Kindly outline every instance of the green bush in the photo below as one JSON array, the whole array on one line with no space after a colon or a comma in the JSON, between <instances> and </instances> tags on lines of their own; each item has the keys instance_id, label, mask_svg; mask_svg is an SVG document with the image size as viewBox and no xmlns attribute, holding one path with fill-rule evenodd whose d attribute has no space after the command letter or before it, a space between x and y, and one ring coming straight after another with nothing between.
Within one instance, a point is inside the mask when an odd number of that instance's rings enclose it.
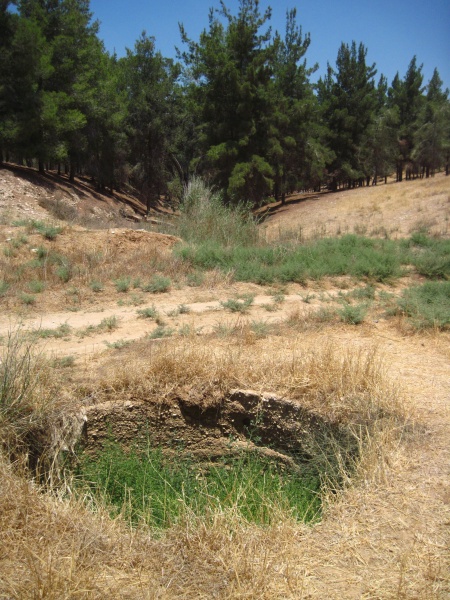
<instances>
[{"instance_id":1,"label":"green bush","mask_svg":"<svg viewBox=\"0 0 450 600\"><path fill-rule=\"evenodd\" d=\"M435 328L442 329L448 329L450 325L450 281L430 281L420 285L411 287L405 290L398 302L399 309L408 316L414 327L418 329Z\"/></svg>"},{"instance_id":2,"label":"green bush","mask_svg":"<svg viewBox=\"0 0 450 600\"><path fill-rule=\"evenodd\" d=\"M357 305L345 304L342 308L337 311L342 321L346 323L356 325L362 323L367 313L368 308L367 304L359 304Z\"/></svg>"},{"instance_id":3,"label":"green bush","mask_svg":"<svg viewBox=\"0 0 450 600\"><path fill-rule=\"evenodd\" d=\"M131 285L131 281L130 278L124 277L114 280L114 284L118 292L125 293L129 291Z\"/></svg>"},{"instance_id":4,"label":"green bush","mask_svg":"<svg viewBox=\"0 0 450 600\"><path fill-rule=\"evenodd\" d=\"M156 308L152 305L151 307L147 307L143 309L137 310L137 314L142 318L147 318L156 319L158 316L158 312Z\"/></svg>"},{"instance_id":5,"label":"green bush","mask_svg":"<svg viewBox=\"0 0 450 600\"><path fill-rule=\"evenodd\" d=\"M148 284L142 287L143 292L160 293L169 291L172 282L170 278L160 275L154 275L151 280Z\"/></svg>"},{"instance_id":6,"label":"green bush","mask_svg":"<svg viewBox=\"0 0 450 600\"><path fill-rule=\"evenodd\" d=\"M253 296L248 296L242 300L236 299L230 299L226 301L221 302L222 307L232 312L247 313L254 300Z\"/></svg>"},{"instance_id":7,"label":"green bush","mask_svg":"<svg viewBox=\"0 0 450 600\"><path fill-rule=\"evenodd\" d=\"M0 280L0 297L4 296L7 292L9 288L9 284L3 280Z\"/></svg>"}]
</instances>

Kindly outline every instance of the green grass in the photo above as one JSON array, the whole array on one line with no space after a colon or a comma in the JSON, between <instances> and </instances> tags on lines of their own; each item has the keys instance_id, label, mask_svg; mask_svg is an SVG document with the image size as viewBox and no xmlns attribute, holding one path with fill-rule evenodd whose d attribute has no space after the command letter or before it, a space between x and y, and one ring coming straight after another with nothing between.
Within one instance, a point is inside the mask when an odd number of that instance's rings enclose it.
<instances>
[{"instance_id":1,"label":"green grass","mask_svg":"<svg viewBox=\"0 0 450 600\"><path fill-rule=\"evenodd\" d=\"M110 342L106 341L104 342L107 347L111 349L121 350L122 349L128 346L132 343L131 340L127 340L121 339L114 342Z\"/></svg>"},{"instance_id":2,"label":"green grass","mask_svg":"<svg viewBox=\"0 0 450 600\"><path fill-rule=\"evenodd\" d=\"M102 291L103 291L104 287L103 283L100 282L96 280L94 280L90 282L89 286L93 292L98 293Z\"/></svg>"},{"instance_id":3,"label":"green grass","mask_svg":"<svg viewBox=\"0 0 450 600\"><path fill-rule=\"evenodd\" d=\"M407 240L373 239L352 234L336 238L325 238L299 245L289 244L284 246L280 245L258 244L250 241L236 245L226 245L212 239L182 245L176 248L175 252L194 269L208 270L217 268L227 273L233 273L235 281L246 281L263 284L295 282L304 283L308 280L318 280L324 277L349 276L368 281L367 285L355 292L354 298L371 299L375 292L372 282L388 282L399 278L412 268L418 273L431 279L450 279L450 240L430 238L419 232Z\"/></svg>"},{"instance_id":4,"label":"green grass","mask_svg":"<svg viewBox=\"0 0 450 600\"><path fill-rule=\"evenodd\" d=\"M145 307L147 308L137 310L137 313L140 318L152 319L156 319L158 316L158 312L154 305L150 306L152 307Z\"/></svg>"},{"instance_id":5,"label":"green grass","mask_svg":"<svg viewBox=\"0 0 450 600\"><path fill-rule=\"evenodd\" d=\"M171 527L188 513L200 516L206 513L231 509L237 510L242 518L249 522L260 524L271 524L279 509L287 511L295 518L301 521L312 521L320 515L320 484L318 476L304 475L284 471L272 462L252 452L243 452L237 457L225 459L215 464L199 464L181 454L168 458L160 449L134 450L126 454L117 443L109 442L95 458L84 455L80 457L77 478L81 491L86 485L111 507L112 515L121 514L135 525L144 522L151 527L159 529Z\"/></svg>"},{"instance_id":6,"label":"green grass","mask_svg":"<svg viewBox=\"0 0 450 600\"><path fill-rule=\"evenodd\" d=\"M19 298L23 304L28 305L34 305L36 301L36 297L32 295L25 292L21 292L19 295Z\"/></svg>"},{"instance_id":7,"label":"green grass","mask_svg":"<svg viewBox=\"0 0 450 600\"><path fill-rule=\"evenodd\" d=\"M30 334L32 338L40 338L44 339L53 338L59 339L64 338L70 335L71 331L71 327L66 323L64 323L54 329L43 328L35 330Z\"/></svg>"},{"instance_id":8,"label":"green grass","mask_svg":"<svg viewBox=\"0 0 450 600\"><path fill-rule=\"evenodd\" d=\"M338 238L327 238L299 246L243 246L227 247L211 242L207 242L195 245L183 245L174 251L194 268L210 269L217 268L227 272L233 272L235 280L265 284L294 282L303 283L308 279L320 279L326 276L352 275L352 276L381 282L400 277L404 272L403 266L407 261L408 250L395 241L364 238L352 234Z\"/></svg>"},{"instance_id":9,"label":"green grass","mask_svg":"<svg viewBox=\"0 0 450 600\"><path fill-rule=\"evenodd\" d=\"M56 226L36 220L21 220L13 222L13 225L18 226L25 226L31 231L35 230L39 232L42 236L49 240L54 240L59 233L61 233L62 229L61 227Z\"/></svg>"},{"instance_id":10,"label":"green grass","mask_svg":"<svg viewBox=\"0 0 450 600\"><path fill-rule=\"evenodd\" d=\"M214 242L225 247L235 247L255 243L258 239L258 228L247 206L230 206L224 204L220 192L209 187L200 178L193 178L184 191L180 212L181 212L178 226L180 237L190 243Z\"/></svg>"},{"instance_id":11,"label":"green grass","mask_svg":"<svg viewBox=\"0 0 450 600\"><path fill-rule=\"evenodd\" d=\"M129 291L131 284L131 282L130 278L124 277L123 277L114 281L114 285L115 285L117 291L121 293L125 293Z\"/></svg>"},{"instance_id":12,"label":"green grass","mask_svg":"<svg viewBox=\"0 0 450 600\"><path fill-rule=\"evenodd\" d=\"M147 285L142 286L142 291L146 292L157 293L163 293L169 291L172 283L170 278L162 275L154 275L150 281Z\"/></svg>"},{"instance_id":13,"label":"green grass","mask_svg":"<svg viewBox=\"0 0 450 600\"><path fill-rule=\"evenodd\" d=\"M173 329L169 328L164 324L158 324L157 328L150 333L148 337L150 339L158 339L162 338L169 337L174 333Z\"/></svg>"},{"instance_id":14,"label":"green grass","mask_svg":"<svg viewBox=\"0 0 450 600\"><path fill-rule=\"evenodd\" d=\"M72 355L65 355L67 356L60 357L53 359L52 363L51 363L53 367L59 369L72 368L75 364L76 358Z\"/></svg>"},{"instance_id":15,"label":"green grass","mask_svg":"<svg viewBox=\"0 0 450 600\"><path fill-rule=\"evenodd\" d=\"M403 291L402 297L398 301L398 309L409 318L412 325L417 329L437 328L442 330L450 328L450 281L430 281L420 285L411 287Z\"/></svg>"},{"instance_id":16,"label":"green grass","mask_svg":"<svg viewBox=\"0 0 450 600\"><path fill-rule=\"evenodd\" d=\"M55 273L60 280L65 283L67 283L72 277L72 267L68 262L64 262L66 263L61 265L56 268Z\"/></svg>"},{"instance_id":17,"label":"green grass","mask_svg":"<svg viewBox=\"0 0 450 600\"><path fill-rule=\"evenodd\" d=\"M7 292L9 288L9 284L3 280L0 280L0 297L4 296Z\"/></svg>"},{"instance_id":18,"label":"green grass","mask_svg":"<svg viewBox=\"0 0 450 600\"><path fill-rule=\"evenodd\" d=\"M405 242L409 250L411 263L419 274L431 279L450 279L450 240L429 237L422 233L415 233L410 239Z\"/></svg>"},{"instance_id":19,"label":"green grass","mask_svg":"<svg viewBox=\"0 0 450 600\"><path fill-rule=\"evenodd\" d=\"M239 313L247 313L254 301L254 296L248 296L241 300L237 299L229 299L226 301L220 303L222 307L234 313L238 312Z\"/></svg>"},{"instance_id":20,"label":"green grass","mask_svg":"<svg viewBox=\"0 0 450 600\"><path fill-rule=\"evenodd\" d=\"M31 293L42 293L45 289L46 286L44 282L39 280L33 280L28 283L28 287Z\"/></svg>"},{"instance_id":21,"label":"green grass","mask_svg":"<svg viewBox=\"0 0 450 600\"><path fill-rule=\"evenodd\" d=\"M342 321L349 324L356 325L362 323L364 320L368 310L368 305L364 303L353 305L345 303L342 308L337 310L338 315Z\"/></svg>"}]
</instances>

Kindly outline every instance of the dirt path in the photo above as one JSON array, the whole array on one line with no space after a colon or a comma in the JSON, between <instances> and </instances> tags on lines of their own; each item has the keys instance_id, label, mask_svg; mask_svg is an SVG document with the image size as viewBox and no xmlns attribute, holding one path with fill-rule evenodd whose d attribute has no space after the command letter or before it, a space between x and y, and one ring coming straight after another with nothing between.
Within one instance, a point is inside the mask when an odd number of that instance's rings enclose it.
<instances>
[{"instance_id":1,"label":"dirt path","mask_svg":"<svg viewBox=\"0 0 450 600\"><path fill-rule=\"evenodd\" d=\"M283 321L294 312L305 315L321 306L318 299L305 304L300 293L288 294L278 303L273 295L251 295L252 303L247 310L233 312L222 305L236 296L236 289L216 289L213 293L207 292L190 294L185 291L179 291L164 295L159 295L144 304L137 306L120 306L110 303L103 306L76 312L62 311L37 315L0 315L0 336L6 337L9 331L19 329L26 333L34 332L37 344L48 352L62 355L91 353L105 348L105 344L113 344L119 341L129 342L151 334L159 327L163 326L172 334L189 329L200 334L210 333L216 329L230 329L244 324L261 323L268 326ZM154 307L159 318L143 318L138 312ZM56 331L62 326L66 326L66 334L60 336ZM246 298L239 298L235 300L239 303L244 303ZM218 299L208 300L208 296Z\"/></svg>"}]
</instances>

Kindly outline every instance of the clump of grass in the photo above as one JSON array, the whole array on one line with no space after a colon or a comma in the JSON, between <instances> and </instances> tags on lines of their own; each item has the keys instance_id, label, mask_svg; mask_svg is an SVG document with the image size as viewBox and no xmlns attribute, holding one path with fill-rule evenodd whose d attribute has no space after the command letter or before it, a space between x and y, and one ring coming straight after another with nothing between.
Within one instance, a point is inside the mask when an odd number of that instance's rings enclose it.
<instances>
[{"instance_id":1,"label":"clump of grass","mask_svg":"<svg viewBox=\"0 0 450 600\"><path fill-rule=\"evenodd\" d=\"M62 264L56 268L55 273L60 280L65 283L67 283L72 277L73 273L71 264L65 260L64 264Z\"/></svg>"},{"instance_id":2,"label":"clump of grass","mask_svg":"<svg viewBox=\"0 0 450 600\"><path fill-rule=\"evenodd\" d=\"M32 295L25 292L21 292L19 295L19 298L23 304L30 306L35 304L36 300L35 296Z\"/></svg>"},{"instance_id":3,"label":"clump of grass","mask_svg":"<svg viewBox=\"0 0 450 600\"><path fill-rule=\"evenodd\" d=\"M203 273L200 271L195 271L186 275L186 282L188 286L193 287L198 287L202 285L204 281L205 277Z\"/></svg>"},{"instance_id":4,"label":"clump of grass","mask_svg":"<svg viewBox=\"0 0 450 600\"><path fill-rule=\"evenodd\" d=\"M15 249L13 247L9 246L4 246L3 249L3 253L6 258L14 258L16 255Z\"/></svg>"},{"instance_id":5,"label":"clump of grass","mask_svg":"<svg viewBox=\"0 0 450 600\"><path fill-rule=\"evenodd\" d=\"M102 291L103 291L104 287L103 283L99 282L101 281L94 280L90 282L89 286L93 292L98 293Z\"/></svg>"},{"instance_id":6,"label":"clump of grass","mask_svg":"<svg viewBox=\"0 0 450 600\"><path fill-rule=\"evenodd\" d=\"M215 465L201 465L180 454L170 461L160 449L135 450L126 454L117 443L111 442L95 457L81 456L76 478L84 482L111 507L113 515L121 514L135 525L143 522L152 528L161 529L173 526L188 512L197 516L233 508L246 522L269 525L282 508L299 521L312 521L320 515L320 480L318 476L285 472L272 462L252 452L242 452L240 456L226 459Z\"/></svg>"},{"instance_id":7,"label":"clump of grass","mask_svg":"<svg viewBox=\"0 0 450 600\"><path fill-rule=\"evenodd\" d=\"M184 325L180 326L177 332L181 337L190 337L196 334L197 332L195 328L192 325L188 324L182 324Z\"/></svg>"},{"instance_id":8,"label":"clump of grass","mask_svg":"<svg viewBox=\"0 0 450 600\"><path fill-rule=\"evenodd\" d=\"M435 328L443 330L449 328L450 324L450 281L431 281L418 286L414 286L404 290L402 296L398 301L399 310L406 314L414 328L418 329Z\"/></svg>"},{"instance_id":9,"label":"clump of grass","mask_svg":"<svg viewBox=\"0 0 450 600\"><path fill-rule=\"evenodd\" d=\"M213 330L215 335L220 338L226 338L233 334L236 330L235 326L228 324L230 323L219 322L214 325Z\"/></svg>"},{"instance_id":10,"label":"clump of grass","mask_svg":"<svg viewBox=\"0 0 450 600\"><path fill-rule=\"evenodd\" d=\"M360 300L374 300L375 298L376 290L374 286L370 284L365 285L367 286L362 287L358 287L347 293L346 297L355 299Z\"/></svg>"},{"instance_id":11,"label":"clump of grass","mask_svg":"<svg viewBox=\"0 0 450 600\"><path fill-rule=\"evenodd\" d=\"M241 246L257 242L258 238L258 231L257 226L248 207L241 205L233 207L224 204L221 194L205 184L200 178L193 178L185 188L180 209L179 232L181 237L185 240L192 243L214 242L225 247Z\"/></svg>"},{"instance_id":12,"label":"clump of grass","mask_svg":"<svg viewBox=\"0 0 450 600\"><path fill-rule=\"evenodd\" d=\"M158 312L154 305L151 305L153 306L137 310L137 313L140 318L152 319L156 319L158 316Z\"/></svg>"},{"instance_id":13,"label":"clump of grass","mask_svg":"<svg viewBox=\"0 0 450 600\"><path fill-rule=\"evenodd\" d=\"M117 316L116 315L112 315L112 316L104 318L100 323L97 328L100 330L112 331L118 328L119 324L119 320Z\"/></svg>"},{"instance_id":14,"label":"clump of grass","mask_svg":"<svg viewBox=\"0 0 450 600\"><path fill-rule=\"evenodd\" d=\"M177 308L167 313L168 316L173 317L179 316L181 314L188 314L191 312L191 308L188 306L184 304L180 304Z\"/></svg>"},{"instance_id":15,"label":"clump of grass","mask_svg":"<svg viewBox=\"0 0 450 600\"><path fill-rule=\"evenodd\" d=\"M162 275L154 275L148 284L143 286L142 289L144 292L159 293L163 293L169 291L170 287L171 287L172 283L170 278Z\"/></svg>"},{"instance_id":16,"label":"clump of grass","mask_svg":"<svg viewBox=\"0 0 450 600\"><path fill-rule=\"evenodd\" d=\"M0 364L0 448L10 460L17 461L22 458L27 466L36 466L37 462L43 455L44 450L49 444L48 430L52 412L52 399L55 392L48 377L46 364L36 352L32 342L27 341L19 330L8 334L6 345Z\"/></svg>"},{"instance_id":17,"label":"clump of grass","mask_svg":"<svg viewBox=\"0 0 450 600\"><path fill-rule=\"evenodd\" d=\"M342 308L337 311L338 314L343 322L350 324L355 325L359 324L363 322L366 316L368 308L367 304L363 303L355 305L345 303Z\"/></svg>"},{"instance_id":18,"label":"clump of grass","mask_svg":"<svg viewBox=\"0 0 450 600\"><path fill-rule=\"evenodd\" d=\"M128 340L121 339L114 342L110 342L106 341L104 342L107 347L111 349L121 350L122 349L130 345L132 341Z\"/></svg>"},{"instance_id":19,"label":"clump of grass","mask_svg":"<svg viewBox=\"0 0 450 600\"><path fill-rule=\"evenodd\" d=\"M229 299L226 301L221 301L222 307L234 313L238 312L239 313L247 313L254 301L254 296L246 296L243 300L235 299Z\"/></svg>"},{"instance_id":20,"label":"clump of grass","mask_svg":"<svg viewBox=\"0 0 450 600\"><path fill-rule=\"evenodd\" d=\"M301 295L302 301L305 303L309 304L315 297L315 295L310 293L305 294L307 295Z\"/></svg>"},{"instance_id":21,"label":"clump of grass","mask_svg":"<svg viewBox=\"0 0 450 600\"><path fill-rule=\"evenodd\" d=\"M30 228L36 230L45 238L49 240L54 240L57 236L62 230L62 228L49 224L44 223L40 221L31 221Z\"/></svg>"},{"instance_id":22,"label":"clump of grass","mask_svg":"<svg viewBox=\"0 0 450 600\"><path fill-rule=\"evenodd\" d=\"M5 296L9 288L9 284L5 281L4 280L0 280L0 297Z\"/></svg>"},{"instance_id":23,"label":"clump of grass","mask_svg":"<svg viewBox=\"0 0 450 600\"><path fill-rule=\"evenodd\" d=\"M60 369L71 368L75 365L76 359L73 355L68 355L66 356L54 358L51 364L55 368Z\"/></svg>"},{"instance_id":24,"label":"clump of grass","mask_svg":"<svg viewBox=\"0 0 450 600\"><path fill-rule=\"evenodd\" d=\"M450 276L450 239L432 238L428 236L423 232L419 232L412 235L410 239L403 242L409 249L411 262L415 267L418 273L431 279L448 279Z\"/></svg>"},{"instance_id":25,"label":"clump of grass","mask_svg":"<svg viewBox=\"0 0 450 600\"><path fill-rule=\"evenodd\" d=\"M172 336L173 332L173 329L169 328L165 325L163 324L159 324L156 329L151 332L148 337L150 339L158 339Z\"/></svg>"},{"instance_id":26,"label":"clump of grass","mask_svg":"<svg viewBox=\"0 0 450 600\"><path fill-rule=\"evenodd\" d=\"M46 284L45 286L45 282L38 280L33 280L28 283L28 287L31 293L41 293L45 290Z\"/></svg>"},{"instance_id":27,"label":"clump of grass","mask_svg":"<svg viewBox=\"0 0 450 600\"><path fill-rule=\"evenodd\" d=\"M118 292L125 293L129 291L131 285L131 281L130 278L126 277L121 277L123 278L116 279L114 282L115 287Z\"/></svg>"},{"instance_id":28,"label":"clump of grass","mask_svg":"<svg viewBox=\"0 0 450 600\"><path fill-rule=\"evenodd\" d=\"M31 333L31 337L36 338L40 338L45 339L52 338L59 339L64 338L70 335L71 331L71 327L66 323L64 323L54 329L37 329Z\"/></svg>"},{"instance_id":29,"label":"clump of grass","mask_svg":"<svg viewBox=\"0 0 450 600\"><path fill-rule=\"evenodd\" d=\"M260 321L253 320L250 325L250 328L253 334L258 338L264 338L272 332L272 326L265 321Z\"/></svg>"}]
</instances>

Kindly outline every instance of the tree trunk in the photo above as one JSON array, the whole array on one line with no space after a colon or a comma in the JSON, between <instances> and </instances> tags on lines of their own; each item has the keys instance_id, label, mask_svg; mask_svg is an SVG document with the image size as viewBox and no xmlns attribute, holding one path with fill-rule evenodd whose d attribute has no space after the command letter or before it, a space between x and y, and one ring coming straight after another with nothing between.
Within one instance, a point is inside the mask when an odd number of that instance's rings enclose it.
<instances>
[{"instance_id":1,"label":"tree trunk","mask_svg":"<svg viewBox=\"0 0 450 600\"><path fill-rule=\"evenodd\" d=\"M71 161L70 166L69 180L72 184L74 182L76 169L75 166L76 165L72 162Z\"/></svg>"},{"instance_id":2,"label":"tree trunk","mask_svg":"<svg viewBox=\"0 0 450 600\"><path fill-rule=\"evenodd\" d=\"M44 162L40 159L39 158L38 165L38 169L39 173L44 174L45 172L45 167Z\"/></svg>"}]
</instances>

